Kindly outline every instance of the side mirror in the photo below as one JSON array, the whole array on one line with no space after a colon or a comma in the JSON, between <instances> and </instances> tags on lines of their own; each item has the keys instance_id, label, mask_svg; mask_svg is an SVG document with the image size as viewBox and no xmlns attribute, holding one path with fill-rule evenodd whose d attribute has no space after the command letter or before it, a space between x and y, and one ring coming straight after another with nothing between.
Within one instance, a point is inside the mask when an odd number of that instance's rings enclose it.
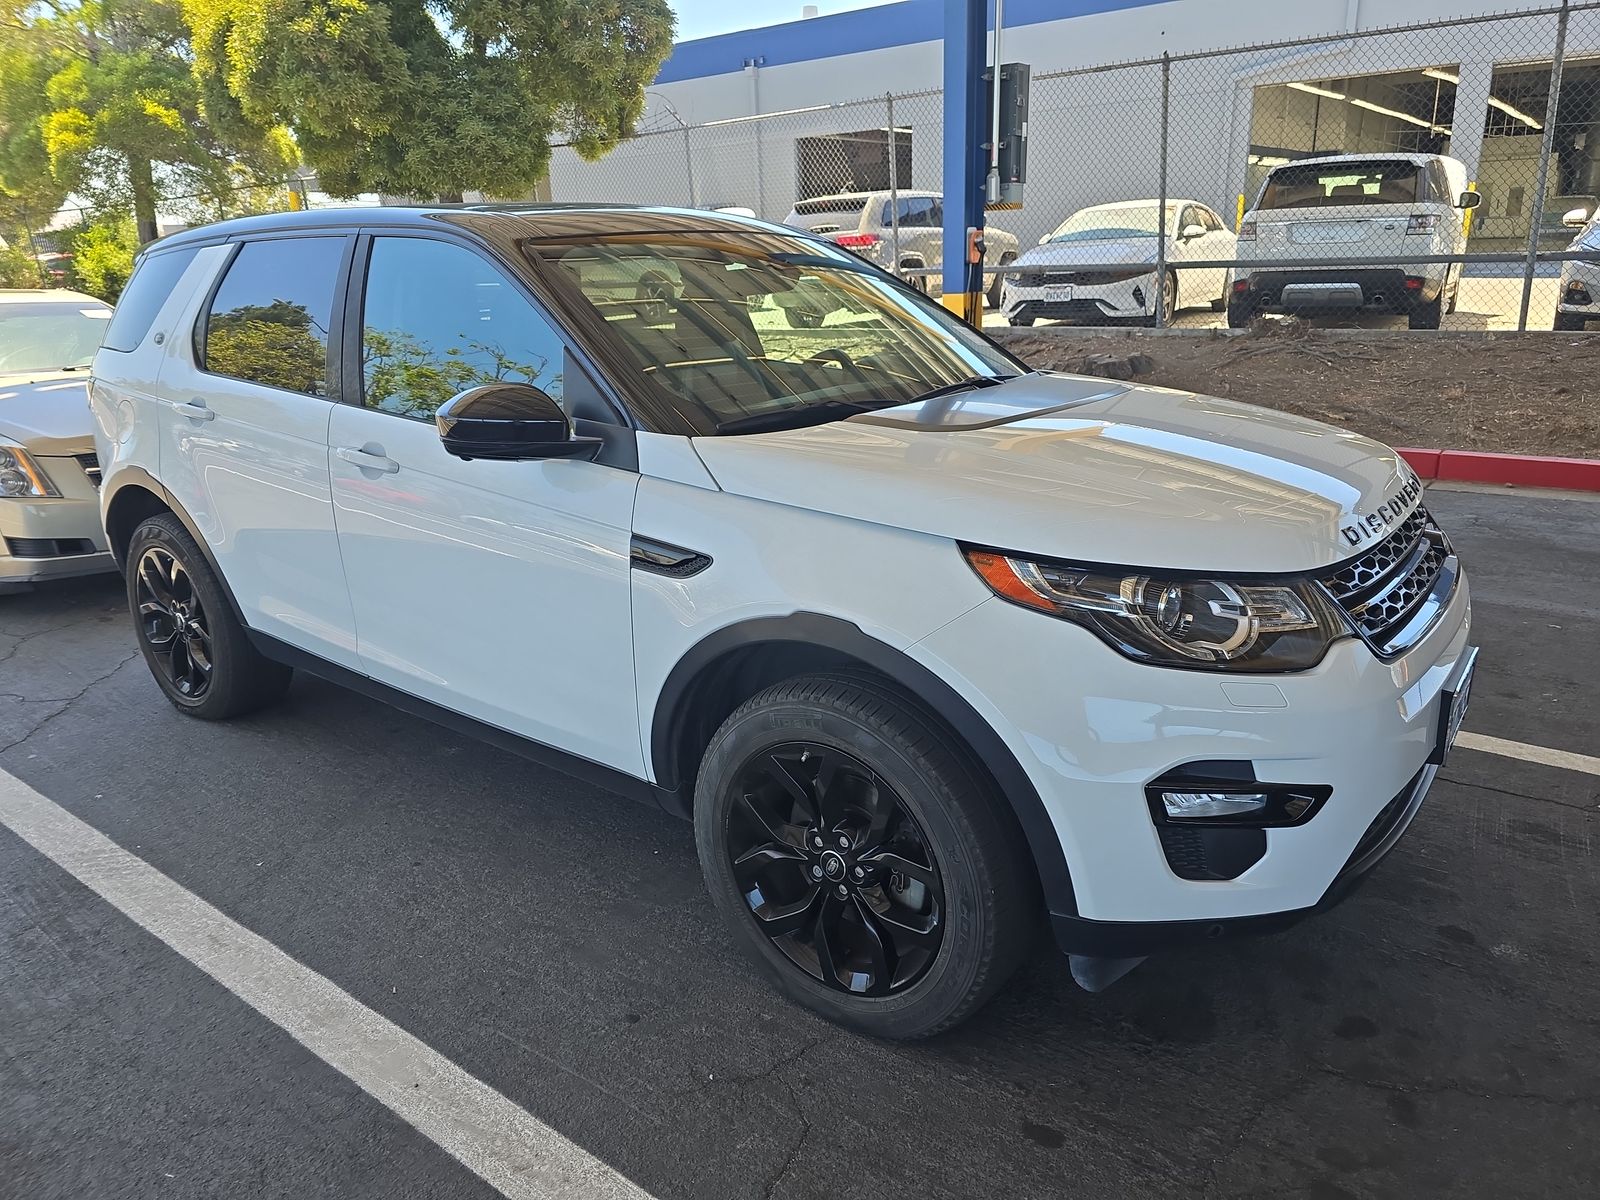
<instances>
[{"instance_id":1,"label":"side mirror","mask_svg":"<svg viewBox=\"0 0 1600 1200\"><path fill-rule=\"evenodd\" d=\"M565 457L593 458L601 446L601 439L574 436L570 420L557 402L545 391L526 383L495 383L474 387L456 395L436 412L436 425L445 451L466 461L474 458L513 461Z\"/></svg>"},{"instance_id":2,"label":"side mirror","mask_svg":"<svg viewBox=\"0 0 1600 1200\"><path fill-rule=\"evenodd\" d=\"M1482 201L1481 193L1470 191L1465 191L1460 194L1456 207L1465 210L1470 210L1479 206Z\"/></svg>"},{"instance_id":3,"label":"side mirror","mask_svg":"<svg viewBox=\"0 0 1600 1200\"><path fill-rule=\"evenodd\" d=\"M1180 236L1180 240L1191 240L1205 236L1206 230L1202 225L1196 224L1191 224L1184 227L1181 231Z\"/></svg>"},{"instance_id":4,"label":"side mirror","mask_svg":"<svg viewBox=\"0 0 1600 1200\"><path fill-rule=\"evenodd\" d=\"M1581 228L1588 224L1590 217L1589 210L1582 208L1574 208L1565 213L1562 222L1564 226L1571 228Z\"/></svg>"}]
</instances>

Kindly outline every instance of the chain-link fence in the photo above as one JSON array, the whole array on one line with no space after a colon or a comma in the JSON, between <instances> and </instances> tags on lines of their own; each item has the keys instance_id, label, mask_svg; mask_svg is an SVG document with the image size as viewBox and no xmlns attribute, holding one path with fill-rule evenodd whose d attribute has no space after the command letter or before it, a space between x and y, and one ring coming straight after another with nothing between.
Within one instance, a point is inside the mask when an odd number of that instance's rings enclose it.
<instances>
[{"instance_id":1,"label":"chain-link fence","mask_svg":"<svg viewBox=\"0 0 1600 1200\"><path fill-rule=\"evenodd\" d=\"M1600 316L1600 0L1054 72L1033 63L1026 197L1021 210L990 214L987 243L988 323L1131 322L1175 326L1243 325L1262 313L1301 312L1344 323L1454 329L1579 328L1590 313ZM935 289L942 255L943 94L928 90L696 124L682 122L668 104L654 104L648 128L595 164L557 148L549 188L555 201L624 201L738 209L814 230Z\"/></svg>"}]
</instances>

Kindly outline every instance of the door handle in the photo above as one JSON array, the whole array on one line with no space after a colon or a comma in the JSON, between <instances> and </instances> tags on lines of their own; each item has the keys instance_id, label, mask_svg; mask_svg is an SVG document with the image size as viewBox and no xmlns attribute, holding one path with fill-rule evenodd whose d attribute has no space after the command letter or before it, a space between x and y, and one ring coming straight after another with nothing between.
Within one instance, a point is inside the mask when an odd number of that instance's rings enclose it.
<instances>
[{"instance_id":1,"label":"door handle","mask_svg":"<svg viewBox=\"0 0 1600 1200\"><path fill-rule=\"evenodd\" d=\"M397 473L400 468L396 461L383 455L379 446L370 450L366 448L339 447L334 451L338 458L362 469L389 474Z\"/></svg>"},{"instance_id":2,"label":"door handle","mask_svg":"<svg viewBox=\"0 0 1600 1200\"><path fill-rule=\"evenodd\" d=\"M204 421L214 420L216 414L205 405L203 401L197 399L186 402L169 401L169 405L173 411L183 416Z\"/></svg>"}]
</instances>

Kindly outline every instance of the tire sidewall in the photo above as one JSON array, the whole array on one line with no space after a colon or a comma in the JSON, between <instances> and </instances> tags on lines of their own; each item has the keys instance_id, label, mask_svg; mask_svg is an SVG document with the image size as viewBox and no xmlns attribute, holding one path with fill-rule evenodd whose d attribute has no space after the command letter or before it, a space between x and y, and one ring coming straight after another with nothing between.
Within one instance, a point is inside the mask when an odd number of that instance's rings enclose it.
<instances>
[{"instance_id":1,"label":"tire sidewall","mask_svg":"<svg viewBox=\"0 0 1600 1200\"><path fill-rule=\"evenodd\" d=\"M983 902L981 868L965 850L971 841L948 793L962 781L945 779L931 763L865 722L816 704L782 701L738 712L714 737L699 771L695 799L696 845L712 899L728 920L736 942L784 994L840 1022L880 1035L913 1036L955 1011L981 979L988 924L994 917ZM766 749L793 742L813 742L851 754L884 779L922 829L945 891L944 939L927 974L906 989L884 997L851 996L826 986L789 960L758 927L733 876L724 845L734 801L733 784L742 765ZM908 1021L918 1027L909 1031L897 1027Z\"/></svg>"},{"instance_id":2,"label":"tire sidewall","mask_svg":"<svg viewBox=\"0 0 1600 1200\"><path fill-rule=\"evenodd\" d=\"M136 528L129 543L125 576L126 592L140 650L158 686L176 707L200 716L225 702L229 675L238 669L239 632L226 598L203 555L176 518L157 515ZM212 678L204 694L197 698L183 695L171 683L143 633L136 582L139 565L146 551L157 546L173 556L184 569L200 599L211 641L213 665Z\"/></svg>"}]
</instances>

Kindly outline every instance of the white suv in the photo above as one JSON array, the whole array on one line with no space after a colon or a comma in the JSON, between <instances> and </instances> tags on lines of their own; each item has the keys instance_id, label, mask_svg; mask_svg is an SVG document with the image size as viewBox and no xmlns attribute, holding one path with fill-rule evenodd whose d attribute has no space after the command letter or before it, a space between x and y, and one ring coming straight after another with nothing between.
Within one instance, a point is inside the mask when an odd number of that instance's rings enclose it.
<instances>
[{"instance_id":1,"label":"white suv","mask_svg":"<svg viewBox=\"0 0 1600 1200\"><path fill-rule=\"evenodd\" d=\"M1294 418L1210 398L1031 370L910 288L829 243L748 218L668 209L458 209L301 212L233 221L179 234L145 251L125 296L140 328L98 354L91 391L105 476L102 507L146 660L171 703L197 718L227 718L282 697L297 666L692 817L707 885L739 943L783 992L831 1017L880 1036L922 1036L959 1022L1004 984L1046 912L1082 983L1098 988L1150 952L1191 938L1282 925L1335 902L1411 823L1461 720L1473 663L1466 579L1413 474L1391 449ZM671 320L594 284L597 260L683 280ZM815 331L788 328L758 299L782 295L841 320Z\"/></svg>"},{"instance_id":2,"label":"white suv","mask_svg":"<svg viewBox=\"0 0 1600 1200\"><path fill-rule=\"evenodd\" d=\"M1480 203L1480 194L1467 190L1465 164L1441 155L1391 153L1329 156L1299 160L1272 170L1236 238L1240 264L1235 270L1227 308L1229 326L1242 327L1266 308L1308 313L1366 311L1402 314L1413 329L1439 329L1444 313L1455 311L1462 264L1446 260L1466 252L1464 212Z\"/></svg>"}]
</instances>

